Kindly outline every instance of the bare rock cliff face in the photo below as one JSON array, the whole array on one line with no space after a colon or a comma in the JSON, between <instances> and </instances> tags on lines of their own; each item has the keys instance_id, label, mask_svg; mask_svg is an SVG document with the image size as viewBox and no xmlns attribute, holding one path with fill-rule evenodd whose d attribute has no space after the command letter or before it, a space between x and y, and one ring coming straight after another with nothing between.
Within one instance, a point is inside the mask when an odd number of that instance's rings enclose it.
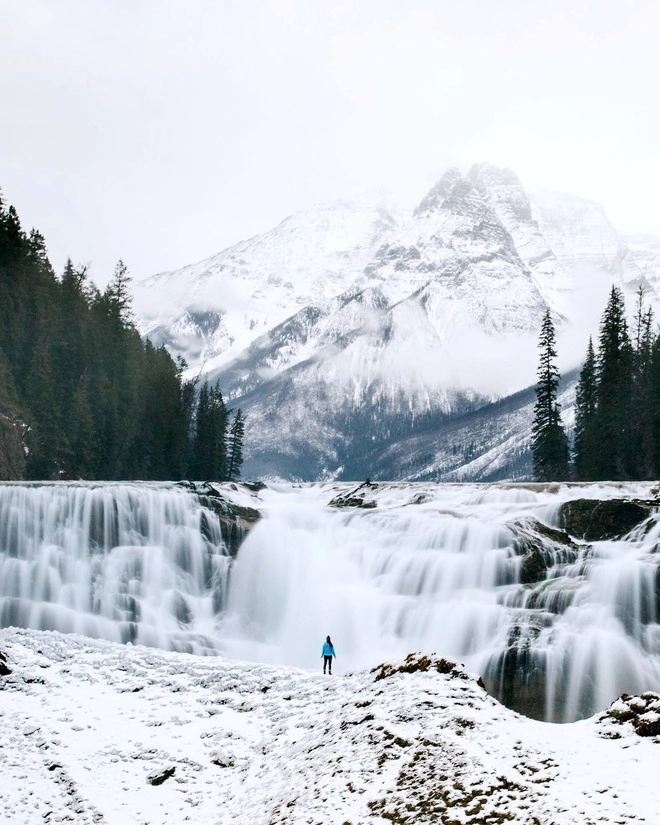
<instances>
[{"instance_id":1,"label":"bare rock cliff face","mask_svg":"<svg viewBox=\"0 0 660 825\"><path fill-rule=\"evenodd\" d=\"M0 414L0 480L21 480L25 478L25 457L22 440L23 429L20 424Z\"/></svg>"}]
</instances>

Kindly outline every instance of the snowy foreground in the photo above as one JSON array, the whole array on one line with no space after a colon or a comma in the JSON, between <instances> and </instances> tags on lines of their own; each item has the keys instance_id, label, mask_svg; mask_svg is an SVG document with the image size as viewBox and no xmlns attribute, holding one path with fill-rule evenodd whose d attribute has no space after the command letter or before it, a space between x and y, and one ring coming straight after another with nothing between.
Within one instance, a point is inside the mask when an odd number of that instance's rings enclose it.
<instances>
[{"instance_id":1,"label":"snowy foreground","mask_svg":"<svg viewBox=\"0 0 660 825\"><path fill-rule=\"evenodd\" d=\"M428 672L368 672L327 676L291 668L263 666L120 645L54 633L7 629L0 631L0 647L13 673L0 679L0 823L106 822L111 823L314 823L505 823L660 823L659 741L637 736L630 725L597 718L562 726L532 721L507 710L484 692L475 679L460 668L449 674L438 673L434 659Z\"/></svg>"}]
</instances>

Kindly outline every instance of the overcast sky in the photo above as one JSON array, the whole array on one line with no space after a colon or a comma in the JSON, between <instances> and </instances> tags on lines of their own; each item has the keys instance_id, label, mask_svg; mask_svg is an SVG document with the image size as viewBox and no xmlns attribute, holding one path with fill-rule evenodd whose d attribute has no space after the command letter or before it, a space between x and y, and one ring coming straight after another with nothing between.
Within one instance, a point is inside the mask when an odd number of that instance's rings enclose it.
<instances>
[{"instance_id":1,"label":"overcast sky","mask_svg":"<svg viewBox=\"0 0 660 825\"><path fill-rule=\"evenodd\" d=\"M601 202L616 226L660 232L660 7L658 0L325 0L0 0L0 185L6 199L16 205L26 227L36 226L45 234L52 260L58 271L69 254L76 262L91 262L94 280L105 283L117 258L123 257L136 279L199 260L243 238L269 229L287 215L316 202L354 195L377 183L387 186L406 202L415 203L450 164L466 171L473 162L485 160L513 167L526 185L568 190Z\"/></svg>"}]
</instances>

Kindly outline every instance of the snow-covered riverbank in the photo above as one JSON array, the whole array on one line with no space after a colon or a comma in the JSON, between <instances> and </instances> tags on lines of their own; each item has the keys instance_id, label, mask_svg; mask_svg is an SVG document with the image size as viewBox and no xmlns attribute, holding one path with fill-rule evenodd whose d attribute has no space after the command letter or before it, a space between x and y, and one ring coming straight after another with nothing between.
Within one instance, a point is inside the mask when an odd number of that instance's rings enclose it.
<instances>
[{"instance_id":1,"label":"snow-covered riverbank","mask_svg":"<svg viewBox=\"0 0 660 825\"><path fill-rule=\"evenodd\" d=\"M637 736L629 725L614 726L597 718L562 726L525 719L500 705L459 668L454 674L438 673L433 659L427 672L397 673L378 679L380 671L326 677L298 669L250 664L213 657L204 658L45 632L7 629L0 631L0 646L13 673L0 679L0 818L4 823L105 822L120 825L193 822L197 824L327 823L429 822L484 824L510 821L548 825L660 821L660 787L656 781L660 742Z\"/></svg>"}]
</instances>

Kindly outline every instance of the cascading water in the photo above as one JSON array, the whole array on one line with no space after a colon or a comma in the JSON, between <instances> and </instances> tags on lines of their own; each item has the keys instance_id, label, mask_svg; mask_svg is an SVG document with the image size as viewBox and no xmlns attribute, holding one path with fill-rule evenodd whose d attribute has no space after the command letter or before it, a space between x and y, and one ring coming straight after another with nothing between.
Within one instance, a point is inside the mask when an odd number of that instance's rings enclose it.
<instances>
[{"instance_id":1,"label":"cascading water","mask_svg":"<svg viewBox=\"0 0 660 825\"><path fill-rule=\"evenodd\" d=\"M0 624L58 631L191 652L213 652L217 647L217 619L224 605L230 559L224 545L217 515L202 506L195 495L171 486L104 484L99 485L57 484L31 485L12 484L0 486Z\"/></svg>"},{"instance_id":2,"label":"cascading water","mask_svg":"<svg viewBox=\"0 0 660 825\"><path fill-rule=\"evenodd\" d=\"M566 485L550 490L538 486L397 484L378 486L376 509L328 508L329 500L349 485L277 485L261 492L259 506L265 517L253 527L233 563L223 544L219 520L193 493L168 485L12 485L0 486L0 624L49 629L194 652L221 652L244 659L317 668L322 639L330 632L337 649L339 671L362 669L416 650L454 658L483 675L490 691L511 707L538 718L566 722L604 709L619 693L660 689L660 522L654 513L622 541L573 542L557 529L560 504L573 499L651 498L651 485Z\"/></svg>"},{"instance_id":3,"label":"cascading water","mask_svg":"<svg viewBox=\"0 0 660 825\"><path fill-rule=\"evenodd\" d=\"M233 656L314 668L323 638L330 632L345 670L359 669L418 650L457 659L484 676L489 690L510 706L538 718L564 722L587 716L607 706L619 693L660 689L659 556L660 525L654 517L622 542L558 543L543 526L555 523L560 501L582 496L607 498L626 494L621 487L564 487L552 493L536 487L453 485L390 485L379 498L376 510L329 509L330 487L281 488L265 496L267 517L244 542L232 572L227 618L224 627L226 648ZM524 583L528 547L534 545L545 564L538 580ZM649 497L649 486L638 485L627 494Z\"/></svg>"}]
</instances>

